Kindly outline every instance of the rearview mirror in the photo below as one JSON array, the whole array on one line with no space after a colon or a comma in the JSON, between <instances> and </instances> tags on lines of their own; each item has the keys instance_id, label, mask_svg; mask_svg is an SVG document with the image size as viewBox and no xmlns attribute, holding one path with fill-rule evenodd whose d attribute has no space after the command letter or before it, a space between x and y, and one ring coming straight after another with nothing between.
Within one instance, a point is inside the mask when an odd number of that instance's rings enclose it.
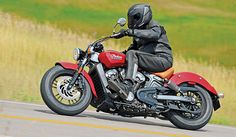
<instances>
[{"instance_id":1,"label":"rearview mirror","mask_svg":"<svg viewBox=\"0 0 236 137\"><path fill-rule=\"evenodd\" d=\"M126 23L126 19L124 18L119 18L117 22L117 24L119 24L122 28Z\"/></svg>"},{"instance_id":2,"label":"rearview mirror","mask_svg":"<svg viewBox=\"0 0 236 137\"><path fill-rule=\"evenodd\" d=\"M117 22L113 28L113 35L115 32L116 28L118 24L122 27L126 24L126 19L124 18L119 18L117 21Z\"/></svg>"}]
</instances>

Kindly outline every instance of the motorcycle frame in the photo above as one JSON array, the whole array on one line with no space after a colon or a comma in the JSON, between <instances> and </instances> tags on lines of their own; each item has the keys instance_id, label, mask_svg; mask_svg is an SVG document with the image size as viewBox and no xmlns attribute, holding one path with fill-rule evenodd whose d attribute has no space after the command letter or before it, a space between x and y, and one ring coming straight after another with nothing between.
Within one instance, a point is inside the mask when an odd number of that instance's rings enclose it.
<instances>
[{"instance_id":1,"label":"motorcycle frame","mask_svg":"<svg viewBox=\"0 0 236 137\"><path fill-rule=\"evenodd\" d=\"M217 92L214 87L211 86L206 79L205 79L199 75L194 73L188 72L181 72L173 75L170 79L170 80L178 85L179 85L183 83L188 82L190 84L198 84L207 89L209 93L214 95L217 96ZM98 97L97 94L94 84L91 78L88 73L84 70L83 69L82 73L84 77L85 77L89 84L93 94L96 97ZM56 65L59 65L66 69L70 69L74 70L78 69L78 65L73 63L67 62L57 62Z\"/></svg>"}]
</instances>

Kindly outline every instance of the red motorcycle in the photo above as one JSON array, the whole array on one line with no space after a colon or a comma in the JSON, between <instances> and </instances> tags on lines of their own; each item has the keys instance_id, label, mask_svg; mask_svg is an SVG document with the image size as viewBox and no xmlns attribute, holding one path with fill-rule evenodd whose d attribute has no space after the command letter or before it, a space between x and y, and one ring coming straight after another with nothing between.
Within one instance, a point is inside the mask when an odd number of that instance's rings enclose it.
<instances>
[{"instance_id":1,"label":"red motorcycle","mask_svg":"<svg viewBox=\"0 0 236 137\"><path fill-rule=\"evenodd\" d=\"M74 58L78 63L62 62L57 62L54 67L47 71L43 77L41 83L41 96L48 107L53 111L59 114L73 116L81 113L90 105L96 108L98 113L100 111L127 117L133 117L138 116L159 118L168 120L176 126L180 128L193 130L200 129L208 123L214 110L220 108L219 98L223 98L224 94L218 94L214 87L213 87L202 77L196 74L189 72L184 72L174 73L173 67L164 72L152 73L144 71L140 69L137 73L134 86L133 85L134 92L133 101L127 99L127 94L118 89L117 88L117 83L122 82L124 79L126 72L126 55L122 53L114 51L104 51L102 43L104 41L113 38L119 34L114 31L117 25L124 26L126 21L124 18L120 18L114 28L113 35L100 39L89 45L85 51L78 48L74 49ZM85 66L89 68L88 73L85 69Z\"/></svg>"}]
</instances>

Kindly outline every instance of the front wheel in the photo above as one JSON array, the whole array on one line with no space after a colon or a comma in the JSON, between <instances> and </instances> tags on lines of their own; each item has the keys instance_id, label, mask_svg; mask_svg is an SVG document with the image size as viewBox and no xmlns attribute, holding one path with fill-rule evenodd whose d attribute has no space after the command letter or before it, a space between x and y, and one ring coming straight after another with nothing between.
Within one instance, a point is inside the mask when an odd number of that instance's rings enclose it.
<instances>
[{"instance_id":1,"label":"front wheel","mask_svg":"<svg viewBox=\"0 0 236 137\"><path fill-rule=\"evenodd\" d=\"M183 103L179 105L181 105L185 107L185 108L189 110L189 112L178 111L172 110L164 114L170 121L173 124L177 127L184 129L192 130L196 130L201 128L205 126L209 121L212 115L213 109L212 100L209 94L205 89L201 87L196 85L195 88L199 90L197 91L189 91L185 93L187 97L188 96L191 97L195 100L194 101L193 103ZM199 112L197 113L190 113L192 112Z\"/></svg>"},{"instance_id":2,"label":"front wheel","mask_svg":"<svg viewBox=\"0 0 236 137\"><path fill-rule=\"evenodd\" d=\"M92 95L90 87L87 81L83 76L84 75L80 75L75 83L75 85L69 90L67 90L67 87L71 80L75 71L73 70L64 69L63 67L59 66L55 66L46 72L41 81L41 95L46 105L53 111L59 114L64 115L68 115L70 116L78 114L84 111L89 105L91 101L92 97Z\"/></svg>"}]
</instances>

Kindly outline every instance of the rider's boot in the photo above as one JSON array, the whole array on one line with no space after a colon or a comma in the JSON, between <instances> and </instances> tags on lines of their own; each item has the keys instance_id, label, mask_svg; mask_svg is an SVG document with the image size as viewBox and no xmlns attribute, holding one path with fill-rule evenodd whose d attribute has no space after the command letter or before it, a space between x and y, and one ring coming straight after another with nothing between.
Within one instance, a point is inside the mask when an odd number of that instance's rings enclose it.
<instances>
[{"instance_id":1,"label":"rider's boot","mask_svg":"<svg viewBox=\"0 0 236 137\"><path fill-rule=\"evenodd\" d=\"M133 82L132 81L127 79L128 80L124 80L124 82L118 84L118 86L119 86L122 91L123 89L123 93L124 91L127 95L126 101L127 100L128 101L132 101L134 99L133 88Z\"/></svg>"}]
</instances>

